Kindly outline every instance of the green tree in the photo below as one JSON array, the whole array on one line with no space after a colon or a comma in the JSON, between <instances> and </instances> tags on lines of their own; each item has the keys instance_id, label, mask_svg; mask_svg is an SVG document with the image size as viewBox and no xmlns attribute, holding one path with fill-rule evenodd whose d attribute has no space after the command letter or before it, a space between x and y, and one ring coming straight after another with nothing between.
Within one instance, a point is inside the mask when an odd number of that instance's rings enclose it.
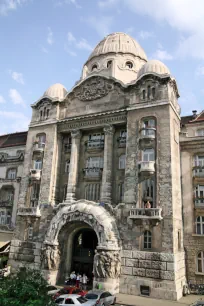
<instances>
[{"instance_id":1,"label":"green tree","mask_svg":"<svg viewBox=\"0 0 204 306\"><path fill-rule=\"evenodd\" d=\"M40 271L36 270L26 269L20 269L16 274L12 274L0 281L0 305L3 306L48 306L57 305L53 302L51 297L47 295L47 287L48 283L43 277Z\"/></svg>"}]
</instances>

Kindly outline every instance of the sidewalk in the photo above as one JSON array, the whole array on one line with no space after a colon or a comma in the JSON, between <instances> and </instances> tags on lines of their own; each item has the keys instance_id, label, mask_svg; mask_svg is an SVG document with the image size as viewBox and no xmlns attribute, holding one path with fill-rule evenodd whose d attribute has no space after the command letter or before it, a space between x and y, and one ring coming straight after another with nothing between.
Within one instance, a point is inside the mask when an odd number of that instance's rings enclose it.
<instances>
[{"instance_id":1,"label":"sidewalk","mask_svg":"<svg viewBox=\"0 0 204 306\"><path fill-rule=\"evenodd\" d=\"M203 300L204 302L204 295L189 295L185 297L183 297L178 301L173 301L157 299L153 299L148 297L135 296L131 295L123 294L118 293L120 294L116 294L117 300L116 302L117 304L134 306L183 306L181 305L187 306L192 304L199 300Z\"/></svg>"}]
</instances>

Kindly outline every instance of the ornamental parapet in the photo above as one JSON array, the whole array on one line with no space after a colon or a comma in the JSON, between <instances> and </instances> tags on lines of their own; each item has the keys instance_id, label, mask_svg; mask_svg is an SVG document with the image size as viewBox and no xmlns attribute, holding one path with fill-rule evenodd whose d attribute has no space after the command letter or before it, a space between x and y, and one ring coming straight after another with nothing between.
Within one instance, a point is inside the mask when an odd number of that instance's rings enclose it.
<instances>
[{"instance_id":1,"label":"ornamental parapet","mask_svg":"<svg viewBox=\"0 0 204 306\"><path fill-rule=\"evenodd\" d=\"M129 218L134 219L154 219L159 221L163 219L162 214L162 208L131 208L129 214Z\"/></svg>"},{"instance_id":2,"label":"ornamental parapet","mask_svg":"<svg viewBox=\"0 0 204 306\"><path fill-rule=\"evenodd\" d=\"M35 207L22 207L18 208L17 215L20 216L26 216L41 217L41 213L39 207L39 206Z\"/></svg>"},{"instance_id":3,"label":"ornamental parapet","mask_svg":"<svg viewBox=\"0 0 204 306\"><path fill-rule=\"evenodd\" d=\"M154 174L155 170L155 162L153 161L143 161L139 163L139 170L140 174L144 174L142 173L149 174Z\"/></svg>"}]
</instances>

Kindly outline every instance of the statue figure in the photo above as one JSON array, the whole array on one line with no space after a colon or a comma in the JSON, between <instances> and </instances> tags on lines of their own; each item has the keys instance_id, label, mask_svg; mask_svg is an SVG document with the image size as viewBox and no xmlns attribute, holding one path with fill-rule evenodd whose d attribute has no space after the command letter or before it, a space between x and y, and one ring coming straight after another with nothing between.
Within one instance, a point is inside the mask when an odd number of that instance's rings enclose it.
<instances>
[{"instance_id":1,"label":"statue figure","mask_svg":"<svg viewBox=\"0 0 204 306\"><path fill-rule=\"evenodd\" d=\"M118 278L120 274L121 263L119 253L118 251L97 251L96 249L95 253L94 262L94 273L95 277L100 278Z\"/></svg>"},{"instance_id":2,"label":"statue figure","mask_svg":"<svg viewBox=\"0 0 204 306\"><path fill-rule=\"evenodd\" d=\"M41 263L43 268L46 269L50 270L54 270L58 269L60 261L60 252L58 248L58 246L54 246L46 245L41 251Z\"/></svg>"},{"instance_id":3,"label":"statue figure","mask_svg":"<svg viewBox=\"0 0 204 306\"><path fill-rule=\"evenodd\" d=\"M58 248L58 246L53 246L51 250L50 257L51 264L51 268L55 270L58 269L60 261L60 252Z\"/></svg>"}]
</instances>

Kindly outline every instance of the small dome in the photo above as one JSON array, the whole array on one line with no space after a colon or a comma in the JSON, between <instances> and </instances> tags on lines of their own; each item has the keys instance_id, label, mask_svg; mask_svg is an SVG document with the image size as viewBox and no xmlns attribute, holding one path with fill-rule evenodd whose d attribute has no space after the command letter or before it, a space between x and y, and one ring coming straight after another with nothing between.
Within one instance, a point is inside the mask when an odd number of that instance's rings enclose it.
<instances>
[{"instance_id":1,"label":"small dome","mask_svg":"<svg viewBox=\"0 0 204 306\"><path fill-rule=\"evenodd\" d=\"M101 41L99 43L95 48L89 57L88 61L93 58L100 55L111 53L117 53L132 54L135 56L139 57L144 60L147 60L147 57L143 49L139 44L137 41L127 34L119 32L115 33L113 33L108 35Z\"/></svg>"},{"instance_id":2,"label":"small dome","mask_svg":"<svg viewBox=\"0 0 204 306\"><path fill-rule=\"evenodd\" d=\"M61 84L57 83L51 86L45 91L43 96L48 96L53 99L62 100L64 99L67 93L67 92L66 88Z\"/></svg>"},{"instance_id":3,"label":"small dome","mask_svg":"<svg viewBox=\"0 0 204 306\"><path fill-rule=\"evenodd\" d=\"M142 75L149 74L153 73L163 75L167 74L170 75L170 71L169 70L165 64L158 60L150 60L142 66L138 72L137 78L140 78Z\"/></svg>"}]
</instances>

